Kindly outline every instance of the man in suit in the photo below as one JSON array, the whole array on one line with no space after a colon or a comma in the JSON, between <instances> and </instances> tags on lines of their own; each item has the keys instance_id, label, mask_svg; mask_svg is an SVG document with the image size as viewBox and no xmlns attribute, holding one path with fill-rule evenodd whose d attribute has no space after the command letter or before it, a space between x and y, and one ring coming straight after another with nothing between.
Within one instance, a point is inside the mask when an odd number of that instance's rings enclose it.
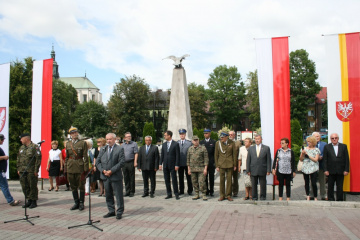
<instances>
[{"instance_id":1,"label":"man in suit","mask_svg":"<svg viewBox=\"0 0 360 240\"><path fill-rule=\"evenodd\" d=\"M334 194L334 185L336 181L337 190L336 199L338 201L343 201L343 186L344 176L348 175L349 171L349 156L347 146L346 144L339 143L339 137L337 133L334 133L330 135L331 143L326 145L324 148L324 153L323 157L324 165L324 172L327 177L328 175L328 201L335 201Z\"/></svg>"},{"instance_id":2,"label":"man in suit","mask_svg":"<svg viewBox=\"0 0 360 240\"><path fill-rule=\"evenodd\" d=\"M206 179L205 179L207 191L206 194L207 195L213 196L214 194L214 187L215 167L215 159L214 161L215 147L216 141L210 138L211 134L211 130L209 129L204 129L204 135L205 139L201 141L200 140L200 144L205 146L207 150L208 154L209 163L208 166Z\"/></svg>"},{"instance_id":3,"label":"man in suit","mask_svg":"<svg viewBox=\"0 0 360 240\"><path fill-rule=\"evenodd\" d=\"M316 137L317 143L316 147L320 150L319 163L319 169L318 176L320 188L320 196L322 200L326 200L326 177L324 173L324 167L323 154L326 143L321 141L321 137L319 132L314 132L313 131L312 136ZM311 189L311 197L313 197L313 189Z\"/></svg>"},{"instance_id":4,"label":"man in suit","mask_svg":"<svg viewBox=\"0 0 360 240\"><path fill-rule=\"evenodd\" d=\"M142 172L143 181L144 185L144 192L142 196L142 197L146 197L149 196L149 179L150 177L151 186L150 197L154 199L154 195L156 184L156 171L158 170L159 162L159 151L157 146L152 145L152 137L150 136L146 136L145 139L145 145L140 148L138 157L138 161L137 166L138 170Z\"/></svg>"},{"instance_id":5,"label":"man in suit","mask_svg":"<svg viewBox=\"0 0 360 240\"><path fill-rule=\"evenodd\" d=\"M228 201L234 201L231 197L232 191L232 178L233 172L236 168L238 160L237 160L235 144L232 140L228 139L229 134L226 132L222 132L220 136L221 140L216 142L215 151L215 163L216 169L220 174L220 197L217 201L223 201L226 197ZM226 179L226 189L225 186L225 177Z\"/></svg>"},{"instance_id":6,"label":"man in suit","mask_svg":"<svg viewBox=\"0 0 360 240\"><path fill-rule=\"evenodd\" d=\"M266 176L270 174L271 170L271 157L270 148L262 143L262 139L261 135L255 135L255 145L250 147L248 152L246 165L247 174L251 177L252 187L252 196L253 200L258 200L258 193L257 189L258 181L260 181L260 200L266 200Z\"/></svg>"},{"instance_id":7,"label":"man in suit","mask_svg":"<svg viewBox=\"0 0 360 240\"><path fill-rule=\"evenodd\" d=\"M100 176L104 183L105 187L105 191L107 207L109 212L102 217L107 218L115 215L115 210L114 193L115 195L117 204L116 219L121 219L124 211L123 185L122 180L123 178L121 169L125 164L125 155L123 147L115 144L116 139L116 135L113 133L107 133L106 138L107 146L101 148L96 162L96 166L101 174Z\"/></svg>"},{"instance_id":8,"label":"man in suit","mask_svg":"<svg viewBox=\"0 0 360 240\"><path fill-rule=\"evenodd\" d=\"M238 169L238 165L237 163L236 168L233 172L232 181L232 196L237 198L239 190L238 177L239 176ZM230 131L229 134L229 139L233 141L235 144L236 152L236 156L240 155L239 154L239 150L241 146L241 142L237 140L236 141L235 135L235 131Z\"/></svg>"},{"instance_id":9,"label":"man in suit","mask_svg":"<svg viewBox=\"0 0 360 240\"><path fill-rule=\"evenodd\" d=\"M185 189L184 182L184 174L185 174L187 181L187 191L189 195L192 195L193 189L191 177L188 173L187 158L187 154L188 150L192 145L191 141L185 139L186 135L186 129L179 129L179 132L180 140L178 141L180 149L180 164L178 172L179 178L179 195L185 194L184 193L184 187Z\"/></svg>"},{"instance_id":10,"label":"man in suit","mask_svg":"<svg viewBox=\"0 0 360 240\"><path fill-rule=\"evenodd\" d=\"M159 169L163 169L167 193L166 199L172 198L171 181L172 183L176 200L180 200L178 189L177 179L176 172L178 171L180 163L180 151L179 144L172 140L173 133L169 130L164 133L164 137L166 141L162 146L161 157ZM169 179L171 174L171 180Z\"/></svg>"}]
</instances>

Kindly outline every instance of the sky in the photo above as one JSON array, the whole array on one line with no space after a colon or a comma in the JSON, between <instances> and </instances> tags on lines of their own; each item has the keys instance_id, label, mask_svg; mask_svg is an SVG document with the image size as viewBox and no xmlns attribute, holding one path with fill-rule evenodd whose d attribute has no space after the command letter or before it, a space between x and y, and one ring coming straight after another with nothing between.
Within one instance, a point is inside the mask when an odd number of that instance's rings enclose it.
<instances>
[{"instance_id":1,"label":"sky","mask_svg":"<svg viewBox=\"0 0 360 240\"><path fill-rule=\"evenodd\" d=\"M78 77L86 75L100 90L103 95L103 101L106 105L112 93L113 87L122 77L136 75L144 79L151 89L171 89L173 61L165 58L170 55L181 56L185 54L191 55L183 61L188 83L193 82L206 86L209 75L218 65L236 66L245 82L247 73L256 69L255 38L265 38L289 36L289 52L304 48L309 54L309 58L315 62L319 76L319 83L323 86L327 86L325 61L326 57L323 34L334 34L360 31L360 1L356 0L310 0L297 1L285 0L255 0L251 1L235 0L184 0L180 1L162 0L100 0L63 0L59 1L49 0L0 0L0 64L23 59L30 56L37 60L48 59L53 45L56 53L56 60L59 65L60 77Z\"/></svg>"}]
</instances>

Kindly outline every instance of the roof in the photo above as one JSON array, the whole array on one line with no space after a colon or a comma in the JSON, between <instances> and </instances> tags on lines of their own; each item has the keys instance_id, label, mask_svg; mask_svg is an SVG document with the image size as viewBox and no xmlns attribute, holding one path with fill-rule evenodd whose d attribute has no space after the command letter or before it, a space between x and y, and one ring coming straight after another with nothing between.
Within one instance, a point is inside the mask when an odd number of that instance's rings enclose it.
<instances>
[{"instance_id":1,"label":"roof","mask_svg":"<svg viewBox=\"0 0 360 240\"><path fill-rule=\"evenodd\" d=\"M321 103L319 104L323 103L321 104L325 103L325 102L327 99L327 87L322 87L322 88L318 94L316 94L316 103Z\"/></svg>"},{"instance_id":2,"label":"roof","mask_svg":"<svg viewBox=\"0 0 360 240\"><path fill-rule=\"evenodd\" d=\"M64 77L59 79L65 83L70 84L76 89L98 89L99 91L99 88L94 85L87 77Z\"/></svg>"}]
</instances>

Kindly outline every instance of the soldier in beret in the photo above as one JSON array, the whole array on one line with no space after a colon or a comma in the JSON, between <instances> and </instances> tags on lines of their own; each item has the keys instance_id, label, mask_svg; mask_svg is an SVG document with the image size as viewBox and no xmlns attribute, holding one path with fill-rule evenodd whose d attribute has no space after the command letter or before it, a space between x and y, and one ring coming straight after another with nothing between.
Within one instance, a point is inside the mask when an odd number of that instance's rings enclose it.
<instances>
[{"instance_id":1,"label":"soldier in beret","mask_svg":"<svg viewBox=\"0 0 360 240\"><path fill-rule=\"evenodd\" d=\"M86 142L78 139L78 129L74 127L68 129L72 139L66 143L66 159L65 163L67 171L67 176L72 191L73 197L75 204L69 209L72 210L79 209L80 211L84 210L85 192L85 186L86 180L84 176L89 169L88 150ZM78 189L80 192L80 199L79 196Z\"/></svg>"},{"instance_id":2,"label":"soldier in beret","mask_svg":"<svg viewBox=\"0 0 360 240\"><path fill-rule=\"evenodd\" d=\"M199 191L202 191L203 201L207 201L206 193L207 191L206 186L205 179L207 175L207 170L209 162L208 154L205 146L199 144L199 138L195 134L192 138L193 147L192 145L188 150L187 155L188 175L191 175L193 186L195 190L195 196L191 199L196 200L200 198Z\"/></svg>"},{"instance_id":3,"label":"soldier in beret","mask_svg":"<svg viewBox=\"0 0 360 240\"><path fill-rule=\"evenodd\" d=\"M26 207L33 208L37 207L38 191L37 184L38 178L38 174L41 162L41 152L38 146L31 141L29 133L25 133L20 136L20 140L22 144L19 151L17 158L17 169L19 176L24 176L20 178L20 182L24 194L28 200L23 206L24 209Z\"/></svg>"}]
</instances>

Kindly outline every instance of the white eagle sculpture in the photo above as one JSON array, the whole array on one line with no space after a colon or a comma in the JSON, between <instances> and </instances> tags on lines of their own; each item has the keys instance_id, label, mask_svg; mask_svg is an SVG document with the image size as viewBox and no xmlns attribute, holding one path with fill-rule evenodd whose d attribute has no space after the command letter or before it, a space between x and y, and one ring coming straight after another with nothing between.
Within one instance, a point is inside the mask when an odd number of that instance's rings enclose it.
<instances>
[{"instance_id":1,"label":"white eagle sculpture","mask_svg":"<svg viewBox=\"0 0 360 240\"><path fill-rule=\"evenodd\" d=\"M182 60L186 59L184 58L191 56L188 54L186 54L180 57L177 57L172 55L165 58L162 60L167 59L172 59L174 61L173 65L175 65L175 68L181 68L182 66Z\"/></svg>"}]
</instances>

